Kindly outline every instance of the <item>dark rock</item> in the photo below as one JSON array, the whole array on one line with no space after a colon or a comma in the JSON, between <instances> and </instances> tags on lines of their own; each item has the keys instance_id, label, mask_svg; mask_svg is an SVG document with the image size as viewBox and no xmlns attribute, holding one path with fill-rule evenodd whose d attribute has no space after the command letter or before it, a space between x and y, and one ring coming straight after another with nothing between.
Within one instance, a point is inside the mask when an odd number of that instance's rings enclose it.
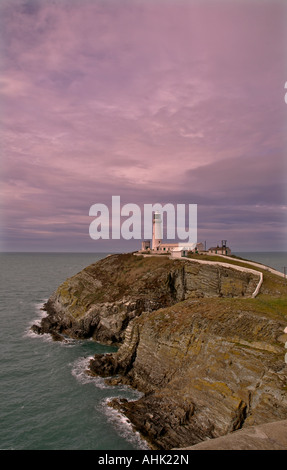
<instances>
[{"instance_id":1,"label":"dark rock","mask_svg":"<svg viewBox=\"0 0 287 470\"><path fill-rule=\"evenodd\" d=\"M98 341L108 344L121 344L125 336L126 329L131 320L139 316L144 312L151 312L177 303L188 298L221 297L234 297L251 296L258 281L257 277L250 274L218 266L201 265L197 263L185 260L172 260L167 257L153 257L145 258L131 254L112 255L89 266L74 276L66 280L51 296L43 307L48 315L42 319L40 333L59 332L74 338L84 339L92 337Z\"/></svg>"},{"instance_id":2,"label":"dark rock","mask_svg":"<svg viewBox=\"0 0 287 470\"><path fill-rule=\"evenodd\" d=\"M51 335L51 336L53 340L53 341L66 342L68 341L63 337L63 336L56 332L52 332Z\"/></svg>"},{"instance_id":3,"label":"dark rock","mask_svg":"<svg viewBox=\"0 0 287 470\"><path fill-rule=\"evenodd\" d=\"M144 393L140 400L131 401L115 399L110 404L128 417L135 429L139 431L154 449L166 449L194 445L202 441L217 438L249 426L287 418L287 399L286 395L287 367L284 361L285 350L282 336L286 321L286 287L284 281L269 273L265 273L260 297L253 300L252 295L258 282L258 275L217 265L201 264L186 260L171 260L166 257L144 257L128 254L110 256L88 267L62 284L44 306L48 313L39 326L33 324L32 330L39 333L50 333L53 337L93 338L99 342L120 346L116 353L96 355L90 362L89 374L103 376L112 384L126 383ZM280 300L277 309L273 299Z\"/></svg>"}]
</instances>

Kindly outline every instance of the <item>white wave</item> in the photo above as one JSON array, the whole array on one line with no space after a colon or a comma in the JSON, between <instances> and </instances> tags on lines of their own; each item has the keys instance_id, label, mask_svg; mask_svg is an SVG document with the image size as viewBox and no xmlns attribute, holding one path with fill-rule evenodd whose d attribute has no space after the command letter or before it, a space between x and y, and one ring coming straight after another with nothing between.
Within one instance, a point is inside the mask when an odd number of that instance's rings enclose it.
<instances>
[{"instance_id":1,"label":"white wave","mask_svg":"<svg viewBox=\"0 0 287 470\"><path fill-rule=\"evenodd\" d=\"M53 342L53 340L50 334L46 334L46 333L39 335L41 334L36 333L32 330L31 329L30 325L25 331L23 337L26 338L31 338L36 339L34 338L40 339L45 342Z\"/></svg>"},{"instance_id":2,"label":"white wave","mask_svg":"<svg viewBox=\"0 0 287 470\"><path fill-rule=\"evenodd\" d=\"M94 358L93 354L92 356L81 357L77 359L70 365L72 368L71 372L74 377L82 384L93 383L97 388L111 390L119 392L118 396L128 393L129 396L134 396L129 398L130 401L139 399L144 394L133 389L129 385L123 384L118 384L112 385L105 382L108 377L104 377L89 375L89 366L90 360Z\"/></svg>"},{"instance_id":3,"label":"white wave","mask_svg":"<svg viewBox=\"0 0 287 470\"><path fill-rule=\"evenodd\" d=\"M43 299L42 301L33 303L32 305L36 316L34 319L29 322L27 327L24 333L23 337L34 338L40 338L45 342L53 342L51 335L45 333L40 335L34 332L31 328L34 324L40 326L41 321L46 315L47 317L47 312L43 309L44 305L48 299Z\"/></svg>"},{"instance_id":4,"label":"white wave","mask_svg":"<svg viewBox=\"0 0 287 470\"><path fill-rule=\"evenodd\" d=\"M82 384L92 383L98 388L103 389L107 389L111 387L105 383L105 379L101 377L89 375L87 372L89 368L89 363L92 358L93 360L93 356L88 356L90 357L81 357L76 360L73 364L70 364L72 368L71 374Z\"/></svg>"},{"instance_id":5,"label":"white wave","mask_svg":"<svg viewBox=\"0 0 287 470\"><path fill-rule=\"evenodd\" d=\"M96 408L100 407L101 412L105 415L118 434L139 449L150 449L137 431L134 430L132 425L128 418L107 404L114 398L119 398L125 396L129 396L130 401L139 399L143 394L132 389L126 385L111 385L107 384L104 378L97 376L92 376L87 373L90 361L95 356L88 356L86 357L81 357L75 360L70 366L72 368L71 373L81 384L93 384L96 388L109 390L113 393L117 392L117 396L110 396L101 401L99 405L96 406Z\"/></svg>"},{"instance_id":6,"label":"white wave","mask_svg":"<svg viewBox=\"0 0 287 470\"><path fill-rule=\"evenodd\" d=\"M108 420L113 426L119 435L134 445L139 449L146 450L150 450L148 446L137 431L135 431L132 424L128 418L117 410L109 406L109 402L114 398L119 398L117 397L110 397L104 399L101 403L102 409Z\"/></svg>"},{"instance_id":7,"label":"white wave","mask_svg":"<svg viewBox=\"0 0 287 470\"><path fill-rule=\"evenodd\" d=\"M46 316L47 316L47 312L43 310L44 305L47 300L48 299L41 300L43 301L33 303L32 306L36 315L36 318L35 318L29 322L28 328L30 329L30 328L33 324L40 325L42 319Z\"/></svg>"},{"instance_id":8,"label":"white wave","mask_svg":"<svg viewBox=\"0 0 287 470\"><path fill-rule=\"evenodd\" d=\"M35 318L29 322L27 327L24 333L23 337L35 338L39 338L39 335L32 331L31 327L35 324L39 326L41 321L47 314L48 313L43 310L43 307L47 299L41 300L43 301L33 303L32 306L36 315L36 318ZM40 335L44 341L51 341L51 337L47 334Z\"/></svg>"},{"instance_id":9,"label":"white wave","mask_svg":"<svg viewBox=\"0 0 287 470\"><path fill-rule=\"evenodd\" d=\"M48 342L55 343L51 335L46 333L42 334L39 334L30 329L34 325L40 326L42 319L47 316L47 312L43 308L48 299L44 299L40 302L36 302L33 304L34 311L37 317L30 321L24 333L23 337L36 338L41 338L44 342ZM65 341L61 342L62 341L57 341L56 343L62 346L70 346L75 344L75 340L69 338L65 338Z\"/></svg>"}]
</instances>

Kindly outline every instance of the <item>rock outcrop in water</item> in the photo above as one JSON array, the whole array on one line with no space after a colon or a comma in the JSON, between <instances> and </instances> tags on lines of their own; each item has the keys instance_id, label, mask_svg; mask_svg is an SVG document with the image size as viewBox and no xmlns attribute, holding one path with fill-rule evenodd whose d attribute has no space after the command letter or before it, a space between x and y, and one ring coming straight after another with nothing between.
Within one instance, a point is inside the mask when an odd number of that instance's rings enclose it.
<instances>
[{"instance_id":1,"label":"rock outcrop in water","mask_svg":"<svg viewBox=\"0 0 287 470\"><path fill-rule=\"evenodd\" d=\"M260 294L256 299L251 298L258 282L258 276L229 267L197 263L190 260L172 260L164 256L145 257L126 254L110 256L87 268L63 283L46 303L47 317L33 330L39 333L51 333L57 337L64 335L80 338L92 337L97 341L120 346L116 353L95 356L90 365L90 373L107 377L110 383L126 383L143 392L144 396L137 401L113 400L111 405L125 414L153 448L160 449L189 446L210 438L215 438L244 427L287 418L287 369L284 360L284 331L287 311L285 280L266 272Z\"/></svg>"}]
</instances>

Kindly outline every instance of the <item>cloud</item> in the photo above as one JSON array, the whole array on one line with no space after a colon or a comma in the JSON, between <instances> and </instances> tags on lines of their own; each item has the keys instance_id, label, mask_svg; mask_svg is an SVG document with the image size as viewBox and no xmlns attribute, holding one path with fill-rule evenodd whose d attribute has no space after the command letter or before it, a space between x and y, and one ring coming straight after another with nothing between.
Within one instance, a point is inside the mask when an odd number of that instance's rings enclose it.
<instances>
[{"instance_id":1,"label":"cloud","mask_svg":"<svg viewBox=\"0 0 287 470\"><path fill-rule=\"evenodd\" d=\"M86 247L89 221L87 215L90 206L97 202L110 203L112 195L121 195L123 203L174 202L199 203L200 218L204 234L209 221L210 238L217 231L218 207L226 207L223 223L228 219L249 233L253 215L261 213L256 223L265 228L275 209L284 205L284 125L286 114L283 85L285 81L284 5L276 2L234 2L229 6L224 2L132 2L61 0L3 0L1 4L1 69L0 92L1 107L2 202L7 232L5 246L22 247L29 247L29 238L44 250L49 236L49 247L61 247L67 235L71 247Z\"/></svg>"},{"instance_id":2,"label":"cloud","mask_svg":"<svg viewBox=\"0 0 287 470\"><path fill-rule=\"evenodd\" d=\"M202 166L187 172L187 179L188 183L194 190L197 193L204 195L215 203L238 206L242 205L275 204L282 205L285 201L285 163L283 155L278 155L274 152L271 159L269 154L244 156L228 159L219 160L208 165Z\"/></svg>"}]
</instances>

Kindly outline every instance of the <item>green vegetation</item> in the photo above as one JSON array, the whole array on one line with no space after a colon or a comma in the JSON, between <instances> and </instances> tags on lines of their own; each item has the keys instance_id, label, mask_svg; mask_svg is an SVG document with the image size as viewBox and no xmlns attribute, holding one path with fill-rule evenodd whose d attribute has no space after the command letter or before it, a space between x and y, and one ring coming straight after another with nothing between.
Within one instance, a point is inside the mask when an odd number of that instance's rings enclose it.
<instances>
[{"instance_id":1,"label":"green vegetation","mask_svg":"<svg viewBox=\"0 0 287 470\"><path fill-rule=\"evenodd\" d=\"M267 314L273 317L283 317L287 319L287 280L282 277L276 275L265 269L260 267L251 265L242 258L232 255L232 261L230 258L226 259L223 257L214 255L198 254L192 254L187 257L193 259L197 259L216 262L225 262L231 265L236 265L259 271L263 273L263 284L257 297L253 299L230 299L226 298L218 299L222 304L227 304L231 303L234 309L247 309L259 314Z\"/></svg>"},{"instance_id":2,"label":"green vegetation","mask_svg":"<svg viewBox=\"0 0 287 470\"><path fill-rule=\"evenodd\" d=\"M166 281L166 273L168 269L176 270L184 260L172 260L165 256L142 256L130 253L120 256L112 255L98 263L89 266L75 276L66 281L59 288L64 304L69 305L73 315L77 317L82 315L88 310L89 306L98 302L113 302L122 299L126 294L130 295L134 291L137 297L146 296L154 297L154 300L159 300L155 295L165 295L164 285ZM226 259L216 255L195 254L189 255L189 259L212 261L254 269L263 273L263 283L259 293L256 298L231 298L227 297L217 298L205 298L196 301L212 312L228 310L238 312L247 310L259 315L265 314L271 318L286 319L287 325L287 283L285 279L262 268L252 266L240 259ZM151 295L157 285L157 294ZM182 305L182 314L185 314L186 308ZM164 322L165 309L162 320ZM190 299L188 308L190 309Z\"/></svg>"},{"instance_id":3,"label":"green vegetation","mask_svg":"<svg viewBox=\"0 0 287 470\"><path fill-rule=\"evenodd\" d=\"M249 312L259 317L263 315L271 319L282 321L286 319L287 326L287 283L285 279L270 272L263 268L254 267L238 259L230 260L214 255L193 255L188 256L192 259L197 259L209 261L224 262L233 265L237 265L257 270L263 273L263 282L259 294L254 298L233 298L227 297L215 298L189 299L168 308L149 314L150 319L156 323L159 328L167 328L172 333L185 324L188 329L190 312L204 312L204 315L218 316L230 313L237 314L241 312Z\"/></svg>"},{"instance_id":4,"label":"green vegetation","mask_svg":"<svg viewBox=\"0 0 287 470\"><path fill-rule=\"evenodd\" d=\"M210 261L215 262L226 263L232 265L236 265L247 268L257 270L262 272L266 272L262 264L262 269L258 267L249 264L248 261L233 255L232 258L234 259L226 258L226 259L222 256L213 255L201 254L190 254L189 253L188 258L198 260Z\"/></svg>"}]
</instances>

